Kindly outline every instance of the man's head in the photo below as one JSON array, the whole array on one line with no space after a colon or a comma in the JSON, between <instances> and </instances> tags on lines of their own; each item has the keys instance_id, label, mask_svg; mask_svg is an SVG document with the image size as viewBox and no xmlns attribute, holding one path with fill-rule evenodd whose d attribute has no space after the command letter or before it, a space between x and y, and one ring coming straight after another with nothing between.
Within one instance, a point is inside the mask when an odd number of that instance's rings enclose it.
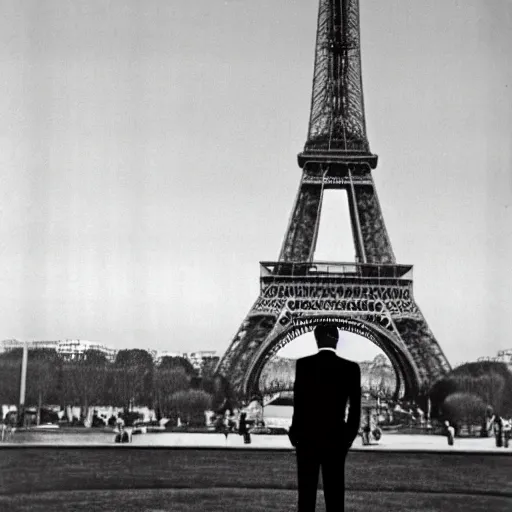
<instances>
[{"instance_id":1,"label":"man's head","mask_svg":"<svg viewBox=\"0 0 512 512\"><path fill-rule=\"evenodd\" d=\"M318 348L322 348L327 347L336 349L338 341L338 331L336 326L324 324L320 324L315 328L314 333Z\"/></svg>"}]
</instances>

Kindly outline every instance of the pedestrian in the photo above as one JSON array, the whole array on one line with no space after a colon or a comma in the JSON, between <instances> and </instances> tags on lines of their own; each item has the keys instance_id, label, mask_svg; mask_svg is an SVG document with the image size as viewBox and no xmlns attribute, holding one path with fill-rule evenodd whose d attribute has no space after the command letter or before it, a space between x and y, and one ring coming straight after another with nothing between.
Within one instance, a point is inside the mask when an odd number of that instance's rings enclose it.
<instances>
[{"instance_id":1,"label":"pedestrian","mask_svg":"<svg viewBox=\"0 0 512 512\"><path fill-rule=\"evenodd\" d=\"M131 438L129 434L124 428L124 423L120 423L119 426L119 432L116 434L115 439L115 443L129 443L131 442Z\"/></svg>"},{"instance_id":2,"label":"pedestrian","mask_svg":"<svg viewBox=\"0 0 512 512\"><path fill-rule=\"evenodd\" d=\"M370 445L370 440L371 428L369 423L366 423L362 429L361 434L362 440L362 444L366 446L366 445Z\"/></svg>"},{"instance_id":3,"label":"pedestrian","mask_svg":"<svg viewBox=\"0 0 512 512\"><path fill-rule=\"evenodd\" d=\"M512 431L512 424L511 419L505 420L507 419L503 419L502 424L503 439L503 443L505 448L508 448L511 435Z\"/></svg>"},{"instance_id":4,"label":"pedestrian","mask_svg":"<svg viewBox=\"0 0 512 512\"><path fill-rule=\"evenodd\" d=\"M494 426L493 424L496 447L502 447L503 445L503 439L502 418L498 415L496 415L494 419Z\"/></svg>"},{"instance_id":5,"label":"pedestrian","mask_svg":"<svg viewBox=\"0 0 512 512\"><path fill-rule=\"evenodd\" d=\"M449 446L453 446L454 444L455 431L454 427L450 425L449 421L445 421L445 430Z\"/></svg>"},{"instance_id":6,"label":"pedestrian","mask_svg":"<svg viewBox=\"0 0 512 512\"><path fill-rule=\"evenodd\" d=\"M244 444L251 444L251 438L247 423L246 416L248 415L244 412L243 411L240 415L239 424L239 433L242 437L243 435Z\"/></svg>"},{"instance_id":7,"label":"pedestrian","mask_svg":"<svg viewBox=\"0 0 512 512\"><path fill-rule=\"evenodd\" d=\"M362 429L361 430L362 444L366 446L371 444L371 410L370 408L366 408L366 420L364 425Z\"/></svg>"},{"instance_id":8,"label":"pedestrian","mask_svg":"<svg viewBox=\"0 0 512 512\"><path fill-rule=\"evenodd\" d=\"M232 413L231 409L230 411L226 410L225 415L224 413L222 425L223 430L222 430L225 437L225 441L227 445L229 433L231 432L232 428L232 422L230 419L230 414L233 414Z\"/></svg>"}]
</instances>

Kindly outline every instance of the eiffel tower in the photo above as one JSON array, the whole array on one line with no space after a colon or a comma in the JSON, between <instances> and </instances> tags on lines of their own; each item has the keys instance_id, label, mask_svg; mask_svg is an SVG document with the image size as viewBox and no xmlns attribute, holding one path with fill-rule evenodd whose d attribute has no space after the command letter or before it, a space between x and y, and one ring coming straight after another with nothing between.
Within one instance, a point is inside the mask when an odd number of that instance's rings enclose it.
<instances>
[{"instance_id":1,"label":"eiffel tower","mask_svg":"<svg viewBox=\"0 0 512 512\"><path fill-rule=\"evenodd\" d=\"M377 165L378 156L371 153L366 132L360 54L359 0L319 0L319 5L312 98L308 134L303 153L298 154L298 163L303 173L278 262L261 262L260 294L218 365L217 373L226 378L233 390L246 395L259 391L259 380L263 367L278 351L295 338L313 329L319 323L329 323L365 337L383 350L393 365L397 374L396 397L413 398L425 393L433 382L450 370L449 364L426 322L413 297L412 265L397 264L386 229L372 174ZM316 262L314 258L323 196L326 189L344 190L348 202L355 253L355 263Z\"/></svg>"}]
</instances>

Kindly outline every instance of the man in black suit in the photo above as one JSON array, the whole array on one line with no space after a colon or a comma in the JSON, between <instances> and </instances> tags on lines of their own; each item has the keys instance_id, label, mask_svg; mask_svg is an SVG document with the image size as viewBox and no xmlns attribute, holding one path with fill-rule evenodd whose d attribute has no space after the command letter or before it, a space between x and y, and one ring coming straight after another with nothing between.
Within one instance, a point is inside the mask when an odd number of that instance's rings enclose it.
<instances>
[{"instance_id":1,"label":"man in black suit","mask_svg":"<svg viewBox=\"0 0 512 512\"><path fill-rule=\"evenodd\" d=\"M360 420L361 396L361 386L360 369L358 364L339 357L336 353L338 338L338 329L331 325L318 325L314 332L319 350L317 354L297 360L294 388L294 407L292 423L289 432L290 441L296 449L298 481L298 512L315 512L316 500L319 472L321 465L325 501L327 512L340 512L344 510L344 468L346 455L358 433ZM345 421L347 404L349 404L348 416Z\"/></svg>"}]
</instances>

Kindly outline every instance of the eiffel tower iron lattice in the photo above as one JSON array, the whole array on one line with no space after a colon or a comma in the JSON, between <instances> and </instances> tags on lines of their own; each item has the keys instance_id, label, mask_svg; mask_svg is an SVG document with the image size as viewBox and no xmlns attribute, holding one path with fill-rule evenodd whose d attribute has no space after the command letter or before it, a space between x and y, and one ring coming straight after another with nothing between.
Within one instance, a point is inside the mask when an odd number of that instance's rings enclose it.
<instances>
[{"instance_id":1,"label":"eiffel tower iron lattice","mask_svg":"<svg viewBox=\"0 0 512 512\"><path fill-rule=\"evenodd\" d=\"M319 7L312 98L308 134L304 149L297 157L303 173L278 262L261 262L260 294L217 367L217 372L226 378L233 389L244 394L258 393L260 375L266 363L283 347L295 338L311 330L319 323L332 323L344 330L362 335L380 347L389 358L397 374L396 396L416 397L451 368L428 326L413 297L412 265L397 265L386 229L372 174L377 165L377 156L371 153L366 133L360 54L359 0L319 0ZM356 263L331 263L314 261L323 195L326 189L344 189L348 201Z\"/></svg>"}]
</instances>

